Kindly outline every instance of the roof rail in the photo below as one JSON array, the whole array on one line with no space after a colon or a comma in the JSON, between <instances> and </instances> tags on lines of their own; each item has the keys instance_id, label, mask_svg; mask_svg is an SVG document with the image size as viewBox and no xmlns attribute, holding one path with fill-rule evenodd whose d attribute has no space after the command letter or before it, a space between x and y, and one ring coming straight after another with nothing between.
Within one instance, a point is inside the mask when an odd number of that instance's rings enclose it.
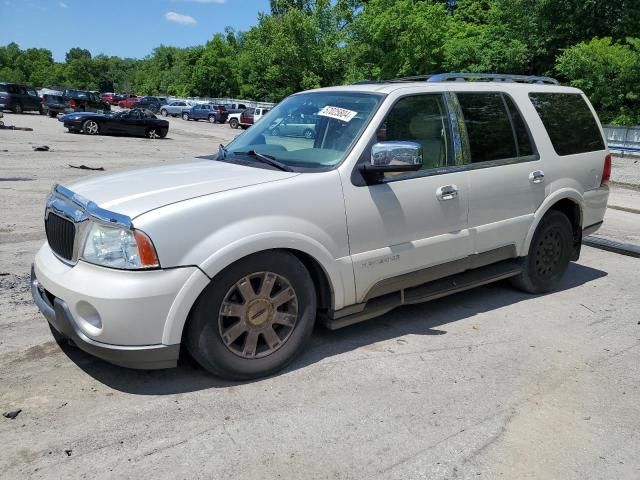
<instances>
[{"instance_id":1,"label":"roof rail","mask_svg":"<svg viewBox=\"0 0 640 480\"><path fill-rule=\"evenodd\" d=\"M544 76L536 76L509 74L470 73L444 73L440 74L432 75L425 79L429 82L468 81L510 82L523 83L528 83L549 84L558 85L559 83L556 79Z\"/></svg>"}]
</instances>

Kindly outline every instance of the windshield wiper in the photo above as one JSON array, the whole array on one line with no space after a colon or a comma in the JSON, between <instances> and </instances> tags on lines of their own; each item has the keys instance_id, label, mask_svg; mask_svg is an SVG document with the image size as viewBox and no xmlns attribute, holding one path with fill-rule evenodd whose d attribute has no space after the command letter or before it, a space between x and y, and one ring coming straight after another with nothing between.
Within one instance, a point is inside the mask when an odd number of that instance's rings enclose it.
<instances>
[{"instance_id":1,"label":"windshield wiper","mask_svg":"<svg viewBox=\"0 0 640 480\"><path fill-rule=\"evenodd\" d=\"M246 152L232 152L235 154L247 155L257 160L262 163L268 164L277 168L283 171L294 172L292 168L285 164L276 160L274 156L269 155L261 154L253 150Z\"/></svg>"},{"instance_id":2,"label":"windshield wiper","mask_svg":"<svg viewBox=\"0 0 640 480\"><path fill-rule=\"evenodd\" d=\"M219 154L221 154L223 160L226 159L227 154L227 150L225 146L222 144L220 144L219 147Z\"/></svg>"}]
</instances>

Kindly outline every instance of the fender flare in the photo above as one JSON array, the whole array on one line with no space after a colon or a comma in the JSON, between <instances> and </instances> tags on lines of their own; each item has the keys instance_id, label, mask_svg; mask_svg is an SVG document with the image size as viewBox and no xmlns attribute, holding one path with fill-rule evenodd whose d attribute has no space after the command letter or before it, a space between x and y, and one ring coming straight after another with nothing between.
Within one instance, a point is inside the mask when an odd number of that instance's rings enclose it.
<instances>
[{"instance_id":1,"label":"fender flare","mask_svg":"<svg viewBox=\"0 0 640 480\"><path fill-rule=\"evenodd\" d=\"M576 190L572 188L561 188L549 195L539 207L534 214L534 220L531 225L521 249L522 256L526 256L529 249L534 234L541 220L548 211L558 202L566 199L570 200L578 205L580 212L580 224L582 224L582 220L584 208L584 197Z\"/></svg>"},{"instance_id":2,"label":"fender flare","mask_svg":"<svg viewBox=\"0 0 640 480\"><path fill-rule=\"evenodd\" d=\"M163 333L163 343L168 345L180 343L183 330L192 307L202 292L220 271L237 261L252 254L275 249L292 250L306 254L315 260L322 269L331 287L334 305L343 306L345 300L343 274L337 265L343 265L349 269L349 275L353 276L351 265L336 260L325 247L312 238L293 232L269 232L251 235L237 240L218 250L202 263L197 271L193 273L185 283L176 297L167 316Z\"/></svg>"}]
</instances>

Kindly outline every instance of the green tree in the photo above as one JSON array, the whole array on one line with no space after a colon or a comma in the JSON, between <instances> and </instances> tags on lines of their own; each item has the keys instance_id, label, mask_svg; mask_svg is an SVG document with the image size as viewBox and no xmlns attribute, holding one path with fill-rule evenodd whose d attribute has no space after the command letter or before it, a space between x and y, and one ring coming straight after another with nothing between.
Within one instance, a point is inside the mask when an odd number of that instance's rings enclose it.
<instances>
[{"instance_id":1,"label":"green tree","mask_svg":"<svg viewBox=\"0 0 640 480\"><path fill-rule=\"evenodd\" d=\"M623 43L615 43L608 37L584 42L567 49L559 56L555 69L558 74L572 85L583 90L589 97L603 121L624 124L640 124L640 98L636 88L640 83L640 38L629 38Z\"/></svg>"}]
</instances>

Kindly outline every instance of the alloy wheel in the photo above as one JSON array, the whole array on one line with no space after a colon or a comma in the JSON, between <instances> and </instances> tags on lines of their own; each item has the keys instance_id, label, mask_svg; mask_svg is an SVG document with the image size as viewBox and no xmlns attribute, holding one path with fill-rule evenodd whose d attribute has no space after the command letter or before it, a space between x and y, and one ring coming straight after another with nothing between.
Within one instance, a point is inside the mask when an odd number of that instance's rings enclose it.
<instances>
[{"instance_id":1,"label":"alloy wheel","mask_svg":"<svg viewBox=\"0 0 640 480\"><path fill-rule=\"evenodd\" d=\"M218 329L223 342L230 351L240 357L248 359L266 357L284 345L295 328L298 316L298 301L297 296L289 281L283 276L270 272L256 272L242 278L229 289L222 302L218 316Z\"/></svg>"},{"instance_id":2,"label":"alloy wheel","mask_svg":"<svg viewBox=\"0 0 640 480\"><path fill-rule=\"evenodd\" d=\"M94 135L98 133L99 127L97 123L97 122L90 120L86 122L85 127L85 132L90 135Z\"/></svg>"}]
</instances>

